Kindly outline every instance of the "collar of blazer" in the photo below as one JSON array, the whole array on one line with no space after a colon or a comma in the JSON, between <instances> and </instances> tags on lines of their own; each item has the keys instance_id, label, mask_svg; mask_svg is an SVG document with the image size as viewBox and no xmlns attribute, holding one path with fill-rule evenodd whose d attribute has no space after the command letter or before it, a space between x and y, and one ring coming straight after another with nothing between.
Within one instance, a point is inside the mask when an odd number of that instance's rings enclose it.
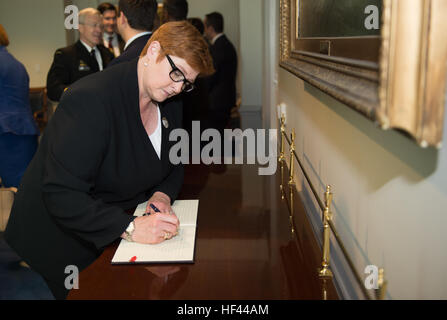
<instances>
[{"instance_id":1,"label":"collar of blazer","mask_svg":"<svg viewBox=\"0 0 447 320\"><path fill-rule=\"evenodd\" d=\"M212 39L211 44L214 45L218 39L224 36L224 33L220 33L218 34Z\"/></svg>"}]
</instances>

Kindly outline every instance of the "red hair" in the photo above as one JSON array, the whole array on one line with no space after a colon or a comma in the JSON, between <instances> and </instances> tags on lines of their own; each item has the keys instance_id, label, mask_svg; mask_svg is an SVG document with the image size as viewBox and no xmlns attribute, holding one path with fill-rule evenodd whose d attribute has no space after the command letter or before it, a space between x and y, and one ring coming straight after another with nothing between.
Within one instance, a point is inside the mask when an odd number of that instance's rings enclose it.
<instances>
[{"instance_id":1,"label":"red hair","mask_svg":"<svg viewBox=\"0 0 447 320\"><path fill-rule=\"evenodd\" d=\"M148 48L152 42L157 41L160 43L162 50L162 54L158 57L157 62L161 61L166 55L172 55L184 59L194 70L198 71L200 75L205 76L211 75L215 72L213 65L212 58L209 51L208 45L197 29L185 20L186 21L181 21L169 22L162 25L155 31L141 53L140 57L146 56Z\"/></svg>"}]
</instances>

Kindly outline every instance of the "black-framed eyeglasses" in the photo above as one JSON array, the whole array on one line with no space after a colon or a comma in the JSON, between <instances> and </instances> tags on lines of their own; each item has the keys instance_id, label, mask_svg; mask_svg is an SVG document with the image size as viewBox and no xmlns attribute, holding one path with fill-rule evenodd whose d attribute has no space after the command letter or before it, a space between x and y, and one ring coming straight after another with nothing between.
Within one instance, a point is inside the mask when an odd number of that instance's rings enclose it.
<instances>
[{"instance_id":1,"label":"black-framed eyeglasses","mask_svg":"<svg viewBox=\"0 0 447 320\"><path fill-rule=\"evenodd\" d=\"M167 59L170 64L172 68L172 70L169 74L170 78L175 82L183 82L182 91L184 92L188 92L192 91L195 87L195 85L189 81L187 80L182 71L178 69L172 60L169 55L166 55Z\"/></svg>"}]
</instances>

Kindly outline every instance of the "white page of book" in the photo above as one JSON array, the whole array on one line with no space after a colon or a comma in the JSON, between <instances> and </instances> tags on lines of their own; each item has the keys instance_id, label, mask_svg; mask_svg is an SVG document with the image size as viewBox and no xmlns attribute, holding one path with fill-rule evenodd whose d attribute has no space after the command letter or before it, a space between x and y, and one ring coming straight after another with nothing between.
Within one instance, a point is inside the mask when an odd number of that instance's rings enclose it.
<instances>
[{"instance_id":1,"label":"white page of book","mask_svg":"<svg viewBox=\"0 0 447 320\"><path fill-rule=\"evenodd\" d=\"M122 239L118 248L112 260L112 264L133 263L159 263L182 262L193 262L194 258L195 239L196 229L196 224L198 209L198 200L176 200L172 207L180 222L179 234L171 239L155 245L144 244L140 244ZM148 202L146 202L139 205L135 211L134 215L137 216L144 214ZM132 257L137 257L131 261Z\"/></svg>"}]
</instances>

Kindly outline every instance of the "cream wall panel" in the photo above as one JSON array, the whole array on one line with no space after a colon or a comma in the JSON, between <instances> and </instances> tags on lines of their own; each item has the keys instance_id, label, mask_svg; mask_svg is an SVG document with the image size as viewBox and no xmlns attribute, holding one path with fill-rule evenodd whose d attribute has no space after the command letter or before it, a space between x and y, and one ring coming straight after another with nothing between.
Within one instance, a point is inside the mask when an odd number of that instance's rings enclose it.
<instances>
[{"instance_id":1,"label":"cream wall panel","mask_svg":"<svg viewBox=\"0 0 447 320\"><path fill-rule=\"evenodd\" d=\"M46 86L46 77L52 62L54 53L57 48L65 46L64 11L62 0L15 0L13 1L0 1L0 21L4 26L10 38L9 52L17 59L24 64L30 77L30 86L35 87Z\"/></svg>"},{"instance_id":2,"label":"cream wall panel","mask_svg":"<svg viewBox=\"0 0 447 320\"><path fill-rule=\"evenodd\" d=\"M239 67L241 78L241 88L242 108L249 105L251 110L260 110L262 103L262 64L264 52L263 51L263 9L263 0L244 0L240 2L240 51L241 57Z\"/></svg>"},{"instance_id":3,"label":"cream wall panel","mask_svg":"<svg viewBox=\"0 0 447 320\"><path fill-rule=\"evenodd\" d=\"M286 71L279 69L279 101L287 104L287 130L296 129L296 149L314 184L322 196L325 184L331 184L334 194L334 222L355 263L360 276L368 263L384 267L389 285L389 297L399 299L447 299L446 281L447 253L445 246L447 235L444 228L447 223L447 150L421 149L412 141L395 131L382 131L364 117L300 80ZM444 142L447 137L444 132Z\"/></svg>"}]
</instances>

